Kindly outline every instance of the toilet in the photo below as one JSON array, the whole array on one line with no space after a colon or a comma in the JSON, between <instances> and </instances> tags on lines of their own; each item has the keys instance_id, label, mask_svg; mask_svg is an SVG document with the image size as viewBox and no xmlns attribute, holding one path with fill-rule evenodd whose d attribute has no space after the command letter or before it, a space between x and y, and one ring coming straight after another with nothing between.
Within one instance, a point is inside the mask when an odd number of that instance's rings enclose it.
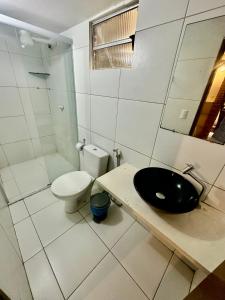
<instances>
[{"instance_id":1,"label":"toilet","mask_svg":"<svg viewBox=\"0 0 225 300\"><path fill-rule=\"evenodd\" d=\"M93 145L85 145L80 153L81 167L81 171L76 171L67 173L61 176L54 180L51 186L51 190L54 195L65 202L65 213L73 213L78 210L78 206L81 201L84 202L90 198L92 186L96 178L102 175L106 172L107 168L108 160L109 156L106 152L99 148Z\"/></svg>"}]
</instances>

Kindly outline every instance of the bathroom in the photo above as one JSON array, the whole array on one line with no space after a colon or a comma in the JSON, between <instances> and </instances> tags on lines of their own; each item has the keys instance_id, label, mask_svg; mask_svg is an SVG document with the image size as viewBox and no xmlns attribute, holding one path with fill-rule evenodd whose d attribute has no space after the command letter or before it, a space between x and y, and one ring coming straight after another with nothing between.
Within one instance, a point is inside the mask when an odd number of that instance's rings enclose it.
<instances>
[{"instance_id":1,"label":"bathroom","mask_svg":"<svg viewBox=\"0 0 225 300\"><path fill-rule=\"evenodd\" d=\"M225 49L223 41L225 37L225 0L161 0L157 1L147 0L132 1L108 0L85 1L71 0L66 3L22 0L18 3L0 0L0 198L1 202L0 217L0 299L36 299L125 299L139 300L146 299L168 300L195 299L193 294L208 277L225 259L224 251L225 243L224 227L225 219L225 157L223 123L220 116L224 114L224 94L220 98L214 95L224 92L224 73ZM200 202L192 211L176 214L154 209L143 201L134 187L133 179L137 171L148 167L165 169L182 175L201 194ZM94 222L88 199L105 191L111 202L106 219L99 223ZM212 99L220 103L220 115L215 110L205 117L203 109L207 106L211 110ZM97 160L101 157L101 171L93 170L87 159L87 155ZM84 186L88 186L87 195L81 192Z\"/></svg>"}]
</instances>

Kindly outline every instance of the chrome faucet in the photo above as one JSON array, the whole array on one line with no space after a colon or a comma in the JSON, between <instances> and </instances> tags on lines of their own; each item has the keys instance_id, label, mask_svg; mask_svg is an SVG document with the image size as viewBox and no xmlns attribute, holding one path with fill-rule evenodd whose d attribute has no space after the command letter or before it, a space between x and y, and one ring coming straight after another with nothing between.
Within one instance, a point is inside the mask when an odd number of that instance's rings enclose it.
<instances>
[{"instance_id":1,"label":"chrome faucet","mask_svg":"<svg viewBox=\"0 0 225 300\"><path fill-rule=\"evenodd\" d=\"M120 165L121 153L119 149L117 148L118 149L113 149L113 151L115 154L117 162L117 167L121 166Z\"/></svg>"},{"instance_id":2,"label":"chrome faucet","mask_svg":"<svg viewBox=\"0 0 225 300\"><path fill-rule=\"evenodd\" d=\"M199 199L200 199L205 189L206 188L204 183L198 178L197 179L196 175L193 174L192 170L194 170L194 166L192 164L186 163L186 167L182 172L182 174L186 174L193 178L196 182L197 181L199 185L200 185L202 189L199 195Z\"/></svg>"}]
</instances>

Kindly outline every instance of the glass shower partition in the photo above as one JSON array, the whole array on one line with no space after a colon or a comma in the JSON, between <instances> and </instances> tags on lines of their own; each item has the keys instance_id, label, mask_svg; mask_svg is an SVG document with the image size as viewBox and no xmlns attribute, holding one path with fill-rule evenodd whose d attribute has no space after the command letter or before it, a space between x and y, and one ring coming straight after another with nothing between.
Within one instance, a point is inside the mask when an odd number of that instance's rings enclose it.
<instances>
[{"instance_id":1,"label":"glass shower partition","mask_svg":"<svg viewBox=\"0 0 225 300\"><path fill-rule=\"evenodd\" d=\"M0 149L0 179L5 192L10 203L18 201L49 186L55 178L67 172L79 169L79 155L75 147L78 138L73 65L72 46L69 39L60 37L55 40L50 40L35 33L29 32L30 37L35 39L32 45L25 45L21 43L20 29L6 24L0 24Z\"/></svg>"},{"instance_id":2,"label":"glass shower partition","mask_svg":"<svg viewBox=\"0 0 225 300\"><path fill-rule=\"evenodd\" d=\"M42 152L43 163L45 164L50 184L55 179L65 173L76 170L79 170L79 155L75 147L78 140L77 120L76 109L75 88L74 79L73 64L72 45L59 38L50 46L42 45L42 50L44 65L47 75L46 74L50 115L44 121L43 116L36 115L36 121L40 139L40 144ZM42 131L46 129L47 126L50 135L42 138Z\"/></svg>"}]
</instances>

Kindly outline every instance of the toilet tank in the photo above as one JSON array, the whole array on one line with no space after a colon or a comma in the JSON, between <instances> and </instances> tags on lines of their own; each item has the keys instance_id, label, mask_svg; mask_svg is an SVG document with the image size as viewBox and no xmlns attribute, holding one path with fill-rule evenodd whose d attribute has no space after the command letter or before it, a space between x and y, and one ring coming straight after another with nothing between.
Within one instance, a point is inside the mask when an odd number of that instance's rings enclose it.
<instances>
[{"instance_id":1,"label":"toilet tank","mask_svg":"<svg viewBox=\"0 0 225 300\"><path fill-rule=\"evenodd\" d=\"M93 145L85 145L83 151L83 165L82 169L87 172L88 172L88 174L95 178L96 178L106 173L109 155L108 153L107 153L103 150Z\"/></svg>"}]
</instances>

